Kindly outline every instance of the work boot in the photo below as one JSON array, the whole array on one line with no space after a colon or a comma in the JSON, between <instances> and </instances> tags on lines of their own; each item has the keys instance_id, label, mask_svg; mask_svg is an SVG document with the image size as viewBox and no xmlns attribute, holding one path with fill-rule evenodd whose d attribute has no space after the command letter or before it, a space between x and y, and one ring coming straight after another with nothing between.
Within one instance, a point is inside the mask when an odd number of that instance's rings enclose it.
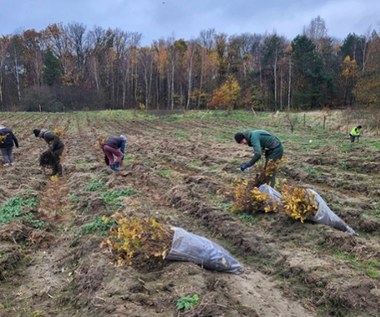
<instances>
[{"instance_id":1,"label":"work boot","mask_svg":"<svg viewBox=\"0 0 380 317\"><path fill-rule=\"evenodd\" d=\"M115 171L119 171L120 169L120 163L118 162L114 162L116 163L111 164L111 169Z\"/></svg>"}]
</instances>

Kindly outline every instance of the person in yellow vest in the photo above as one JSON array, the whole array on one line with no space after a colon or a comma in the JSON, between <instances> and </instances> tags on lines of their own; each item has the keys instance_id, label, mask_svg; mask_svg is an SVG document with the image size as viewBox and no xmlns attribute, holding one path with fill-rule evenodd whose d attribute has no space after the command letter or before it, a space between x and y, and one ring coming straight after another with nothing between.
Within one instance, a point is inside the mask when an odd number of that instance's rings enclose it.
<instances>
[{"instance_id":1,"label":"person in yellow vest","mask_svg":"<svg viewBox=\"0 0 380 317\"><path fill-rule=\"evenodd\" d=\"M359 142L360 132L360 131L362 128L362 126L360 125L352 129L349 135L350 135L350 138L351 142L354 142L356 138L357 142Z\"/></svg>"}]
</instances>

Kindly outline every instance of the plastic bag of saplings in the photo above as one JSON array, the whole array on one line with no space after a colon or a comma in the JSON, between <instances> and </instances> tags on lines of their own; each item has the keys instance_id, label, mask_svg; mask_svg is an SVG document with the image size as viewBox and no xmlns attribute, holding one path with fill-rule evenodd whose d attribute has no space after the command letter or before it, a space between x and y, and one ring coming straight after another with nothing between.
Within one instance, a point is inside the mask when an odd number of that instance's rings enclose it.
<instances>
[{"instance_id":1,"label":"plastic bag of saplings","mask_svg":"<svg viewBox=\"0 0 380 317\"><path fill-rule=\"evenodd\" d=\"M233 258L226 250L217 244L205 238L189 232L181 228L176 227L172 227L174 234L172 246L168 254L167 259L170 260L193 262L207 269L231 273L238 273L241 267L238 261Z\"/></svg>"},{"instance_id":2,"label":"plastic bag of saplings","mask_svg":"<svg viewBox=\"0 0 380 317\"><path fill-rule=\"evenodd\" d=\"M307 189L308 193L313 194L318 205L318 210L315 215L308 219L320 224L324 224L330 226L339 230L347 232L350 234L356 235L356 232L349 226L338 216L329 208L327 204L324 200L318 193L311 189Z\"/></svg>"},{"instance_id":3,"label":"plastic bag of saplings","mask_svg":"<svg viewBox=\"0 0 380 317\"><path fill-rule=\"evenodd\" d=\"M276 190L270 186L266 184L262 184L264 185L259 186L259 190L264 193L270 196L270 199L275 202L279 204L281 204L281 193Z\"/></svg>"},{"instance_id":4,"label":"plastic bag of saplings","mask_svg":"<svg viewBox=\"0 0 380 317\"><path fill-rule=\"evenodd\" d=\"M281 202L281 194L270 186L266 184L262 184L264 185L260 185L258 189L257 189L261 195L265 194L265 202L260 208L260 210L264 210L266 212L278 212L280 209L282 203Z\"/></svg>"}]
</instances>

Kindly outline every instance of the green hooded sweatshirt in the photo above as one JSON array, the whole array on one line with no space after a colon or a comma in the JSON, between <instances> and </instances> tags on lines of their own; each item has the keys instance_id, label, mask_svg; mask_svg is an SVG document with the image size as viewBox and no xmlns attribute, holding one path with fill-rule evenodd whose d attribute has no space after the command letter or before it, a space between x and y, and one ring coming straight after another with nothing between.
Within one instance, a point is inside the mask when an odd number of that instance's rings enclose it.
<instances>
[{"instance_id":1,"label":"green hooded sweatshirt","mask_svg":"<svg viewBox=\"0 0 380 317\"><path fill-rule=\"evenodd\" d=\"M268 150L266 157L267 160L271 159L276 160L281 159L283 154L283 148L280 140L269 132L265 130L247 130L242 133L247 140L249 146L253 147L254 156L252 158L249 163L253 165L261 158L263 149Z\"/></svg>"}]
</instances>

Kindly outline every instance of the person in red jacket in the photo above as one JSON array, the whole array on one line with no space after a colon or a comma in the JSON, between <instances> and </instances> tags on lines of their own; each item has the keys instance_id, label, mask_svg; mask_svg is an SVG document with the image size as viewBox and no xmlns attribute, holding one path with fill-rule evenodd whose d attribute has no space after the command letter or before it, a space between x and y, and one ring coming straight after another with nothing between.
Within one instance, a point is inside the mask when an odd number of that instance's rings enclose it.
<instances>
[{"instance_id":1,"label":"person in red jacket","mask_svg":"<svg viewBox=\"0 0 380 317\"><path fill-rule=\"evenodd\" d=\"M103 152L104 152L108 162L108 164L112 170L117 171L119 171L124 156L127 138L126 136L122 135L118 136L112 136L107 139L104 143L103 148L102 146Z\"/></svg>"},{"instance_id":2,"label":"person in red jacket","mask_svg":"<svg viewBox=\"0 0 380 317\"><path fill-rule=\"evenodd\" d=\"M1 125L0 126L0 147L3 159L3 165L6 166L11 166L14 164L13 148L14 144L18 149L19 146L18 141L16 137L10 128L6 128L5 126Z\"/></svg>"}]
</instances>

